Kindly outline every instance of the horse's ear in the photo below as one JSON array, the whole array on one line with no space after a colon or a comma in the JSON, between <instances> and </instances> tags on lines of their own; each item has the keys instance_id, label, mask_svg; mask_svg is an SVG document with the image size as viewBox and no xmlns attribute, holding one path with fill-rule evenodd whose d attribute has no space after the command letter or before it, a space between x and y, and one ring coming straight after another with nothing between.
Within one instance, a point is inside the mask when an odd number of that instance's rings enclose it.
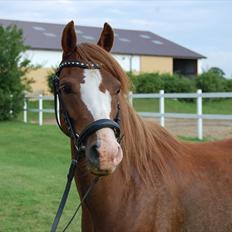
<instances>
[{"instance_id":1,"label":"horse's ear","mask_svg":"<svg viewBox=\"0 0 232 232\"><path fill-rule=\"evenodd\" d=\"M104 25L103 31L102 29L101 35L97 44L103 48L107 51L109 52L111 49L113 45L114 39L114 33L110 25L106 23Z\"/></svg>"},{"instance_id":2,"label":"horse's ear","mask_svg":"<svg viewBox=\"0 0 232 232\"><path fill-rule=\"evenodd\" d=\"M63 31L62 38L62 46L64 53L69 52L71 52L75 50L77 43L77 39L74 26L74 22L72 21L68 23L65 27Z\"/></svg>"}]
</instances>

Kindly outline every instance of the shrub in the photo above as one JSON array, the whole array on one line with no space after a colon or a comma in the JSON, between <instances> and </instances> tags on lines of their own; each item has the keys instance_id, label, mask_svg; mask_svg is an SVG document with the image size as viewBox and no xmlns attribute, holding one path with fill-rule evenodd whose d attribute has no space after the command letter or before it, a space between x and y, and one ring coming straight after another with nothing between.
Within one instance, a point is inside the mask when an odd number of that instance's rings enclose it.
<instances>
[{"instance_id":1,"label":"shrub","mask_svg":"<svg viewBox=\"0 0 232 232\"><path fill-rule=\"evenodd\" d=\"M227 92L232 92L232 79L228 79L227 81L226 79L225 90Z\"/></svg>"},{"instance_id":2,"label":"shrub","mask_svg":"<svg viewBox=\"0 0 232 232\"><path fill-rule=\"evenodd\" d=\"M167 74L163 74L162 76L161 74L162 79L164 82L164 91L170 93L182 93L195 92L196 90L195 82L192 80L185 77L174 74L174 75Z\"/></svg>"},{"instance_id":3,"label":"shrub","mask_svg":"<svg viewBox=\"0 0 232 232\"><path fill-rule=\"evenodd\" d=\"M196 78L196 86L198 89L202 89L202 92L222 92L226 91L226 79L222 76L216 72L210 71L210 70L208 71L203 73L197 77Z\"/></svg>"},{"instance_id":4,"label":"shrub","mask_svg":"<svg viewBox=\"0 0 232 232\"><path fill-rule=\"evenodd\" d=\"M133 90L138 93L150 93L159 92L160 89L163 89L163 82L161 79L160 75L157 73L141 73L143 74L129 76L131 78L133 85Z\"/></svg>"},{"instance_id":5,"label":"shrub","mask_svg":"<svg viewBox=\"0 0 232 232\"><path fill-rule=\"evenodd\" d=\"M162 89L166 92L172 93L177 92L193 92L196 90L195 83L194 81L178 75L163 74L155 73L142 73L144 74L134 75L130 75L130 77L133 83L133 91L139 93L153 93L158 92Z\"/></svg>"}]
</instances>

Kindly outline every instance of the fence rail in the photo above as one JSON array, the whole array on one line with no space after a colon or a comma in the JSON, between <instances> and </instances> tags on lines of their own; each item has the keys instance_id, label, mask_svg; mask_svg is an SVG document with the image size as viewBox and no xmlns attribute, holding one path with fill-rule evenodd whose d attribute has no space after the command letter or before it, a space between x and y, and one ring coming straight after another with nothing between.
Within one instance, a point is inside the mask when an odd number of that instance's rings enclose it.
<instances>
[{"instance_id":1,"label":"fence rail","mask_svg":"<svg viewBox=\"0 0 232 232\"><path fill-rule=\"evenodd\" d=\"M129 92L128 97L129 102L133 107L133 99L144 99L142 98L150 99L159 99L159 112L138 112L142 117L159 118L160 120L160 125L164 127L166 118L187 119L197 119L197 136L199 140L203 139L203 119L224 120L232 120L232 115L214 114L203 114L203 98L232 98L232 92L222 93L223 92L215 93L202 93L201 89L194 93L165 93L161 89L159 93L143 94L134 94L131 92ZM43 113L54 113L54 109L43 109L43 100L52 101L55 99L51 96L46 96L40 95L33 97L26 97L24 103L24 122L28 122L28 112L38 112L38 121L39 125L43 125ZM197 99L196 103L196 114L180 113L165 113L165 99L185 99L193 98L191 99ZM27 102L32 99L36 100L39 102L37 110L36 108L31 109L29 108Z\"/></svg>"},{"instance_id":2,"label":"fence rail","mask_svg":"<svg viewBox=\"0 0 232 232\"><path fill-rule=\"evenodd\" d=\"M197 135L198 139L202 140L203 138L203 119L226 120L232 120L232 115L214 114L203 114L203 101L202 103L203 98L232 98L232 93L230 92L226 93L222 92L214 93L202 93L202 90L197 90L197 92L195 93L166 93L162 90L161 89L159 93L151 94L134 94L130 93L129 96L129 101L133 106L133 99L144 99L142 98L151 99L159 99L159 113L155 112L139 112L140 115L144 117L155 117L160 118L160 125L164 127L165 125L165 118L189 119L196 119L197 121ZM168 99L166 98L173 99L187 99L192 98L197 100L196 114L176 113L165 113L165 99Z\"/></svg>"}]
</instances>

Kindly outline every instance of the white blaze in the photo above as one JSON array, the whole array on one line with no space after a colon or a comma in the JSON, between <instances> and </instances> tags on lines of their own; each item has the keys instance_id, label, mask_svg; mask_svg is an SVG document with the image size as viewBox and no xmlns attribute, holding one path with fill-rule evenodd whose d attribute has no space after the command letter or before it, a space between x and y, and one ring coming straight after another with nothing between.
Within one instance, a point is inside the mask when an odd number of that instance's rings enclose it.
<instances>
[{"instance_id":1,"label":"white blaze","mask_svg":"<svg viewBox=\"0 0 232 232\"><path fill-rule=\"evenodd\" d=\"M83 101L95 120L102 119L104 118L109 119L110 118L111 106L111 96L108 90L106 90L104 94L99 88L102 81L102 77L100 72L96 69L90 70L92 69L84 69L84 83L80 83L80 92L82 101Z\"/></svg>"},{"instance_id":2,"label":"white blaze","mask_svg":"<svg viewBox=\"0 0 232 232\"><path fill-rule=\"evenodd\" d=\"M95 69L93 70L88 69L84 69L84 82L80 84L80 92L81 98L83 102L92 115L94 120L105 119L110 119L111 107L111 96L108 90L103 93L99 88L102 82L102 77L100 71ZM113 130L109 128L103 128L96 132L98 140L100 141L99 155L100 169L113 171L120 162L121 162L123 154L122 155L122 150L115 137Z\"/></svg>"}]
</instances>

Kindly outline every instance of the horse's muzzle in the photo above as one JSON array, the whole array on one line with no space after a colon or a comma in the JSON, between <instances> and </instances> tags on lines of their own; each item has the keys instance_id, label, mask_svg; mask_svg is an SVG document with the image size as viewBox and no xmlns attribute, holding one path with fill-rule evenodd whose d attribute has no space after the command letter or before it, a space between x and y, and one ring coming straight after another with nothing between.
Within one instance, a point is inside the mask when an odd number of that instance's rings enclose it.
<instances>
[{"instance_id":1,"label":"horse's muzzle","mask_svg":"<svg viewBox=\"0 0 232 232\"><path fill-rule=\"evenodd\" d=\"M86 157L88 161L90 170L93 174L98 175L108 175L112 173L114 171L121 161L123 157L123 153L121 147L117 141L114 134L113 130L109 128L104 128L96 132L97 136L94 138L97 138L86 146Z\"/></svg>"}]
</instances>

